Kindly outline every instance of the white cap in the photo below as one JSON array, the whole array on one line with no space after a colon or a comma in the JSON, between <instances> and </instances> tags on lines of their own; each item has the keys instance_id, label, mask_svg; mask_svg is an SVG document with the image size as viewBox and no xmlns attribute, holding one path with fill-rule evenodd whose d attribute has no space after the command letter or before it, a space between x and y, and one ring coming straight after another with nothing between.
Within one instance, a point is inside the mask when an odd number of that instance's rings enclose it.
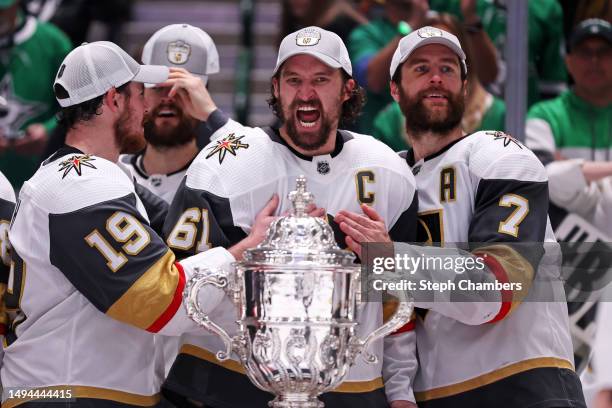
<instances>
[{"instance_id":1,"label":"white cap","mask_svg":"<svg viewBox=\"0 0 612 408\"><path fill-rule=\"evenodd\" d=\"M199 28L188 24L173 24L164 27L155 32L145 44L142 55L142 63L184 68L191 73L201 77L206 85L209 74L219 73L219 56L215 45L212 39L206 32Z\"/></svg>"},{"instance_id":2,"label":"white cap","mask_svg":"<svg viewBox=\"0 0 612 408\"><path fill-rule=\"evenodd\" d=\"M59 68L54 84L54 90L58 84L64 88L68 96L62 99L55 93L60 106L66 107L82 103L104 94L113 87L117 88L131 81L146 83L159 83L167 80L169 72L168 67L163 66L141 65L117 45L107 41L100 41L89 43L85 43L71 51L65 58Z\"/></svg>"},{"instance_id":3,"label":"white cap","mask_svg":"<svg viewBox=\"0 0 612 408\"><path fill-rule=\"evenodd\" d=\"M352 76L352 67L348 52L345 45L340 37L334 33L315 26L305 28L301 29L286 36L282 41L279 50L277 61L273 73L274 76L280 67L286 60L295 55L304 54L312 55L327 65L334 68L342 68L348 75Z\"/></svg>"},{"instance_id":4,"label":"white cap","mask_svg":"<svg viewBox=\"0 0 612 408\"><path fill-rule=\"evenodd\" d=\"M465 60L466 56L460 45L458 38L454 35L443 30L429 26L426 26L410 33L401 39L393 56L390 68L391 79L400 65L407 60L410 55L417 49L423 46L431 44L440 44L446 46L458 55L461 61L461 67L464 74L467 74L467 68Z\"/></svg>"}]
</instances>

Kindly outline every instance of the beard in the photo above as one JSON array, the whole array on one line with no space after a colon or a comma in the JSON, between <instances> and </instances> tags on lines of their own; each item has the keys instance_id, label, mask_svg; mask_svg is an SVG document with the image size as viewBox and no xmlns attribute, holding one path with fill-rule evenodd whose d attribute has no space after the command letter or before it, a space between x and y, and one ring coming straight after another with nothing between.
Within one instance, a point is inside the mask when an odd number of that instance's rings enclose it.
<instances>
[{"instance_id":1,"label":"beard","mask_svg":"<svg viewBox=\"0 0 612 408\"><path fill-rule=\"evenodd\" d=\"M115 144L119 147L120 153L127 154L135 154L145 149L146 143L144 136L144 131L142 121L137 130L133 129L134 115L133 111L128 108L126 108L117 121L114 126L115 132Z\"/></svg>"},{"instance_id":2,"label":"beard","mask_svg":"<svg viewBox=\"0 0 612 408\"><path fill-rule=\"evenodd\" d=\"M174 108L173 109L178 120L178 124L174 125L165 124L160 126L156 124L155 120L162 109L168 109L168 106L159 105L148 117L144 124L144 136L147 142L153 146L158 147L169 148L184 145L192 141L195 137L195 132L198 125L198 121L185 115L181 110Z\"/></svg>"},{"instance_id":3,"label":"beard","mask_svg":"<svg viewBox=\"0 0 612 408\"><path fill-rule=\"evenodd\" d=\"M423 133L430 132L434 134L446 135L460 124L465 110L465 100L462 86L460 91L455 94L435 88L431 88L420 92L413 98L409 97L404 91L402 87L399 88L399 102L400 108L406 120L406 128L408 132L416 137ZM445 114L439 114L430 110L424 103L424 99L425 95L432 92L439 93L445 96L447 101L447 109Z\"/></svg>"},{"instance_id":4,"label":"beard","mask_svg":"<svg viewBox=\"0 0 612 408\"><path fill-rule=\"evenodd\" d=\"M289 137L294 145L304 150L309 151L317 150L326 144L331 136L330 132L333 126L337 126L338 120L342 108L341 93L331 106L336 106L339 108L330 114L324 111L320 100L316 100L300 101L296 99L288 106L288 115L283 108L283 100L279 97L281 117ZM292 113L297 111L297 107L301 104L307 104L314 107L319 111L321 124L318 131L298 131L297 126L297 117Z\"/></svg>"}]
</instances>

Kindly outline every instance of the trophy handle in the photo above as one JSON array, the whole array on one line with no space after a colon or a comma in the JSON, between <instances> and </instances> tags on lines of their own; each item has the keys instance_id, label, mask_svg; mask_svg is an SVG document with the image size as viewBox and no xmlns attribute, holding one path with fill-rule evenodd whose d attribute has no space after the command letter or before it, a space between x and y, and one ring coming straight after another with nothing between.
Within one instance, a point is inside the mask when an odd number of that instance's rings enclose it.
<instances>
[{"instance_id":1,"label":"trophy handle","mask_svg":"<svg viewBox=\"0 0 612 408\"><path fill-rule=\"evenodd\" d=\"M375 364L378 360L377 356L367 351L373 342L390 334L399 329L410 320L414 307L414 303L412 299L406 299L409 295L403 292L399 294L403 300L398 303L397 309L390 319L384 324L369 334L364 340L354 337L350 348L353 360L360 352L364 352L362 356L367 363L371 364Z\"/></svg>"},{"instance_id":2,"label":"trophy handle","mask_svg":"<svg viewBox=\"0 0 612 408\"><path fill-rule=\"evenodd\" d=\"M199 325L221 337L226 350L221 350L216 353L217 360L224 361L228 359L232 350L232 339L225 330L211 320L208 315L203 312L199 304L198 297L199 292L204 285L212 285L221 289L228 290L228 278L225 273L217 269L195 268L195 273L188 282L183 293L183 297L188 316Z\"/></svg>"}]
</instances>

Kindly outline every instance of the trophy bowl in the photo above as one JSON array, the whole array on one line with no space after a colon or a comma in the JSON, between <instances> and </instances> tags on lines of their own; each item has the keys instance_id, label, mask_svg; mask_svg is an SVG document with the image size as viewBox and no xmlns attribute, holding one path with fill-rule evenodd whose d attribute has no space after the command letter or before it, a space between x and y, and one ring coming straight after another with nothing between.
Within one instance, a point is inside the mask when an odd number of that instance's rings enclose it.
<instances>
[{"instance_id":1,"label":"trophy bowl","mask_svg":"<svg viewBox=\"0 0 612 408\"><path fill-rule=\"evenodd\" d=\"M251 381L260 388L277 396L269 405L276 408L317 408L324 406L316 397L339 386L357 356L364 350L366 361L374 362L377 358L367 352L368 346L375 340L395 331L409 320L413 307L407 302L401 302L393 318L362 340L356 336L357 319L356 314L359 295L360 265L355 263L355 256L352 252L340 249L335 242L333 230L323 219L309 216L305 209L314 197L306 189L306 179L301 175L297 180L297 189L288 195L294 207L290 215L276 219L269 228L266 239L255 248L245 251L244 260L234 264L234 270L227 276L214 271L200 269L190 280L185 289L184 298L189 316L200 325L217 334L223 339L226 349L217 353L217 359L226 360L233 351L239 359ZM210 283L225 290L237 308L238 333L231 337L200 310L197 300L197 294L201 287Z\"/></svg>"}]
</instances>

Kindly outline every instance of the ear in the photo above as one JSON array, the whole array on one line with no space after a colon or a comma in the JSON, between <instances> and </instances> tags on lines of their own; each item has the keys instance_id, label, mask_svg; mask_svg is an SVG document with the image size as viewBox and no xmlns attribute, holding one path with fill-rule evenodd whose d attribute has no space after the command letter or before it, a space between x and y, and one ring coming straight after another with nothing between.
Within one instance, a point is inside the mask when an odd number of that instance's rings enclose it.
<instances>
[{"instance_id":1,"label":"ear","mask_svg":"<svg viewBox=\"0 0 612 408\"><path fill-rule=\"evenodd\" d=\"M463 93L464 98L467 98L468 90L468 83L467 79L463 81Z\"/></svg>"},{"instance_id":2,"label":"ear","mask_svg":"<svg viewBox=\"0 0 612 408\"><path fill-rule=\"evenodd\" d=\"M121 95L117 92L116 88L113 87L107 91L103 98L103 102L108 108L112 112L118 111L120 102Z\"/></svg>"},{"instance_id":3,"label":"ear","mask_svg":"<svg viewBox=\"0 0 612 408\"><path fill-rule=\"evenodd\" d=\"M575 78L574 73L575 66L574 62L575 60L572 56L572 54L567 54L565 57L565 62L567 69L568 73L573 77L571 78Z\"/></svg>"},{"instance_id":4,"label":"ear","mask_svg":"<svg viewBox=\"0 0 612 408\"><path fill-rule=\"evenodd\" d=\"M278 80L278 76L276 76L272 78L273 93L275 98L279 99L279 87L280 85Z\"/></svg>"},{"instance_id":5,"label":"ear","mask_svg":"<svg viewBox=\"0 0 612 408\"><path fill-rule=\"evenodd\" d=\"M343 102L344 102L350 99L352 95L354 90L356 89L357 85L355 80L351 78L346 81L343 87L344 92L343 95Z\"/></svg>"},{"instance_id":6,"label":"ear","mask_svg":"<svg viewBox=\"0 0 612 408\"><path fill-rule=\"evenodd\" d=\"M390 92L392 97L395 101L399 103L400 98L400 94L399 85L393 81L390 81Z\"/></svg>"}]
</instances>

